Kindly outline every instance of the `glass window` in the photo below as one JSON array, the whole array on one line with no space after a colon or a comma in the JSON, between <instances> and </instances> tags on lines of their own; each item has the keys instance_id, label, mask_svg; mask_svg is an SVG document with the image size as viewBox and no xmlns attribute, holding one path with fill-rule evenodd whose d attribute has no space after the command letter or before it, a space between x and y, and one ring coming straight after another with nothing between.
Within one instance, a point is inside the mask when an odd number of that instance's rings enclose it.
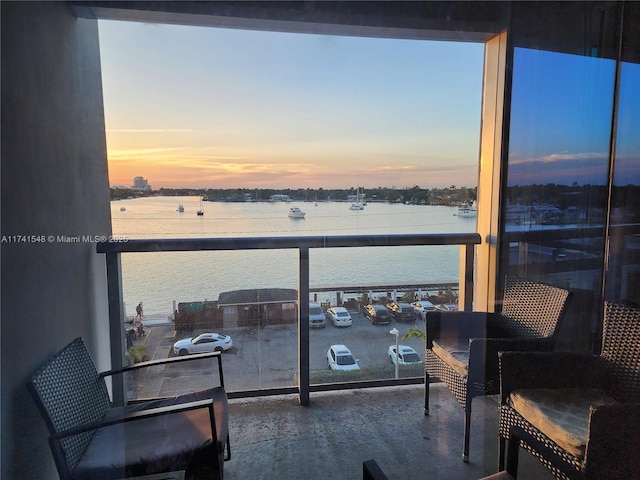
<instances>
[{"instance_id":1,"label":"glass window","mask_svg":"<svg viewBox=\"0 0 640 480\"><path fill-rule=\"evenodd\" d=\"M522 48L516 48L514 52L508 157L503 218L503 241L500 270L504 274L509 273L570 289L576 296L572 308L580 309L584 324L572 329L572 348L584 348L591 343L591 332L598 320L593 318L602 290L609 175L609 157L615 76L615 60Z\"/></svg>"},{"instance_id":2,"label":"glass window","mask_svg":"<svg viewBox=\"0 0 640 480\"><path fill-rule=\"evenodd\" d=\"M623 59L629 60L621 63L618 96L617 123L615 147L613 183L611 195L611 211L608 267L606 282L606 298L611 301L639 305L640 301L640 137L640 81L640 67L637 50L633 50L631 43L632 37L629 31L623 44ZM638 23L625 15L625 24L629 30ZM628 13L633 13L629 8Z\"/></svg>"}]
</instances>

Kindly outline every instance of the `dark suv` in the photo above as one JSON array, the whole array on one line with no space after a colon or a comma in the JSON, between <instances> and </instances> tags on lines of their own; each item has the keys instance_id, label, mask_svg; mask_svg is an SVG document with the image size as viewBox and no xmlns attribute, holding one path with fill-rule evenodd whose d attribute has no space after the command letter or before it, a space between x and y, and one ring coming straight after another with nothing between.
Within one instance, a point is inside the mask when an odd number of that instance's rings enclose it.
<instances>
[{"instance_id":1,"label":"dark suv","mask_svg":"<svg viewBox=\"0 0 640 480\"><path fill-rule=\"evenodd\" d=\"M406 302L398 302L392 301L387 303L386 307L391 315L397 322L410 323L415 322L416 318L413 306Z\"/></svg>"},{"instance_id":2,"label":"dark suv","mask_svg":"<svg viewBox=\"0 0 640 480\"><path fill-rule=\"evenodd\" d=\"M391 317L387 308L382 305L376 304L368 304L363 307L363 313L372 324L389 324L391 321Z\"/></svg>"}]
</instances>

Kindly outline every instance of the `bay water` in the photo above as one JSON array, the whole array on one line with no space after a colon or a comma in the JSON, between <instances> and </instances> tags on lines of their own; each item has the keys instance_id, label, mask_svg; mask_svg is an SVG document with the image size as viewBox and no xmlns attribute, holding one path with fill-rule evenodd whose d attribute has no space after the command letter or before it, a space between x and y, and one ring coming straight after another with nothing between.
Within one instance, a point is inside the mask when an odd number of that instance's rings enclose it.
<instances>
[{"instance_id":1,"label":"bay water","mask_svg":"<svg viewBox=\"0 0 640 480\"><path fill-rule=\"evenodd\" d=\"M199 197L159 196L130 199L111 202L112 230L114 235L134 239L301 236L336 235L376 235L410 233L470 233L475 231L476 219L458 217L456 207L370 203L362 210L349 210L350 202L201 202ZM122 255L123 291L126 314L132 316L138 303L143 302L145 316L171 314L176 303L216 300L221 292L257 288L298 288L298 251L293 249L275 250L126 253ZM449 282L457 281L460 246L445 246L367 247L310 249L310 286L338 286ZM299 206L306 214L304 219L289 219L288 212L291 206ZM202 207L205 214L199 217L196 213ZM177 211L181 204L185 212Z\"/></svg>"}]
</instances>

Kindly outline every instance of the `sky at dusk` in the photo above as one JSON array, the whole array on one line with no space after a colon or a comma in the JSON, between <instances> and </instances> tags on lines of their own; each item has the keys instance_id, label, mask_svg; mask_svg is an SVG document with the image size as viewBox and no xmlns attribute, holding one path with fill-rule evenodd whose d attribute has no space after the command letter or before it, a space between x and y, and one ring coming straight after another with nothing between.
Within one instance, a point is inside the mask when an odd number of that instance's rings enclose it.
<instances>
[{"instance_id":1,"label":"sky at dusk","mask_svg":"<svg viewBox=\"0 0 640 480\"><path fill-rule=\"evenodd\" d=\"M509 150L508 185L522 185L541 183L606 185L608 181L612 117L614 98L615 64L613 60L545 51L517 48L515 51ZM617 184L640 184L640 88L640 68L632 64L623 64L620 83L615 176Z\"/></svg>"},{"instance_id":2,"label":"sky at dusk","mask_svg":"<svg viewBox=\"0 0 640 480\"><path fill-rule=\"evenodd\" d=\"M144 176L155 189L162 187L243 188L285 188L420 187L475 186L477 182L484 44L298 34L107 21L100 21L99 25L110 185L131 185L135 176Z\"/></svg>"}]
</instances>

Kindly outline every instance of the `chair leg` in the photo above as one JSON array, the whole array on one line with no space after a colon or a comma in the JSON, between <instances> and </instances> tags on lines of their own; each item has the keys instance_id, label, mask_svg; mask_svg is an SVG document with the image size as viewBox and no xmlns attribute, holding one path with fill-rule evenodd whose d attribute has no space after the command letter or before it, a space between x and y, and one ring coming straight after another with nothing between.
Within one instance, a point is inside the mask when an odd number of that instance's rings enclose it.
<instances>
[{"instance_id":1,"label":"chair leg","mask_svg":"<svg viewBox=\"0 0 640 480\"><path fill-rule=\"evenodd\" d=\"M500 435L499 434L499 439L498 460L498 471L502 471L504 469L505 461L505 454L506 440Z\"/></svg>"},{"instance_id":2,"label":"chair leg","mask_svg":"<svg viewBox=\"0 0 640 480\"><path fill-rule=\"evenodd\" d=\"M463 452L462 456L463 462L469 462L469 455L470 433L471 411L471 401L469 398L466 403L465 411L464 432L464 439Z\"/></svg>"},{"instance_id":3,"label":"chair leg","mask_svg":"<svg viewBox=\"0 0 640 480\"><path fill-rule=\"evenodd\" d=\"M424 413L425 415L429 415L429 386L430 388L429 380L429 376L427 372L425 370L425 383L424 404Z\"/></svg>"},{"instance_id":4,"label":"chair leg","mask_svg":"<svg viewBox=\"0 0 640 480\"><path fill-rule=\"evenodd\" d=\"M508 449L506 470L511 476L514 480L517 479L520 441L519 437L516 435L515 431L511 431L510 436ZM500 440L504 442L504 439Z\"/></svg>"},{"instance_id":5,"label":"chair leg","mask_svg":"<svg viewBox=\"0 0 640 480\"><path fill-rule=\"evenodd\" d=\"M229 433L227 434L226 443L226 456L224 457L224 461L227 461L231 459L230 439L229 434Z\"/></svg>"}]
</instances>

